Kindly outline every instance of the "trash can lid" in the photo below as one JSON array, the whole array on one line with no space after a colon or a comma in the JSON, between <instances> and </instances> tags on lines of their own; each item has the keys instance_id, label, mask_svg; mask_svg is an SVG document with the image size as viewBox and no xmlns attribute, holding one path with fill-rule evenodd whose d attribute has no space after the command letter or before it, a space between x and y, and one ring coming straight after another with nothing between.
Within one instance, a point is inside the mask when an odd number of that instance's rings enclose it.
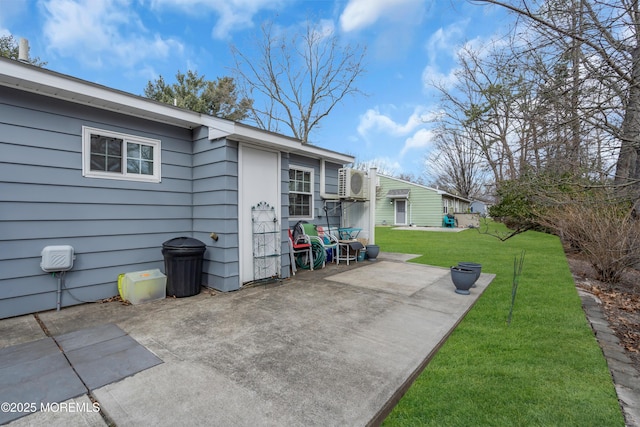
<instances>
[{"instance_id":1,"label":"trash can lid","mask_svg":"<svg viewBox=\"0 0 640 427\"><path fill-rule=\"evenodd\" d=\"M171 239L163 243L163 247L176 248L203 248L207 246L202 242L197 239L192 238L188 237L176 237L178 238Z\"/></svg>"}]
</instances>

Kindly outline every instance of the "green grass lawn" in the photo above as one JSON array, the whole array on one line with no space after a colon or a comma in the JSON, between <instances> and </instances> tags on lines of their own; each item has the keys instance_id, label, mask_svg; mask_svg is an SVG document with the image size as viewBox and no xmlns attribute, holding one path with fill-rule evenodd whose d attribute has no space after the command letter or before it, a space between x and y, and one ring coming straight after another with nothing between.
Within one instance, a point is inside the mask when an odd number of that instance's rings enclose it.
<instances>
[{"instance_id":1,"label":"green grass lawn","mask_svg":"<svg viewBox=\"0 0 640 427\"><path fill-rule=\"evenodd\" d=\"M496 238L471 229L456 233L393 230L389 227L376 228L376 242L383 251L423 254L415 262L446 267L465 261L482 263L484 272L497 274L494 280L384 422L388 426L624 426L624 421L606 362L584 315L560 241L557 237L530 231L503 242ZM523 249L526 253L511 324L507 325L511 299L514 260ZM465 298L454 293L452 284L452 298ZM498 229L505 230L500 224L491 224Z\"/></svg>"}]
</instances>

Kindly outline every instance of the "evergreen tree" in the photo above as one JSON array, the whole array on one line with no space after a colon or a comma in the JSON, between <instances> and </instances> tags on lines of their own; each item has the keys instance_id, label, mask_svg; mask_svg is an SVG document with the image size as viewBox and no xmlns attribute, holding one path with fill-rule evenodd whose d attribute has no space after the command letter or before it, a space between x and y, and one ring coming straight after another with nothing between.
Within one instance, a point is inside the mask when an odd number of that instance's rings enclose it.
<instances>
[{"instance_id":1,"label":"evergreen tree","mask_svg":"<svg viewBox=\"0 0 640 427\"><path fill-rule=\"evenodd\" d=\"M145 96L152 99L194 111L234 121L240 121L246 118L253 102L247 98L238 99L238 93L233 78L229 77L218 78L217 81L206 81L204 76L190 70L185 74L178 71L176 75L176 83L168 84L161 76L153 82L149 81L144 91Z\"/></svg>"}]
</instances>

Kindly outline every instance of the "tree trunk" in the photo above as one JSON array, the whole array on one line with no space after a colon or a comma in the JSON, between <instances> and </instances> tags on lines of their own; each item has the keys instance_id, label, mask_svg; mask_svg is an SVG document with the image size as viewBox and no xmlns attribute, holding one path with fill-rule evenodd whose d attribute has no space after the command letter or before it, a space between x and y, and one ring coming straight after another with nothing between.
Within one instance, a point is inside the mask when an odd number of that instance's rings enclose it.
<instances>
[{"instance_id":1,"label":"tree trunk","mask_svg":"<svg viewBox=\"0 0 640 427\"><path fill-rule=\"evenodd\" d=\"M632 71L629 86L629 91L625 113L622 125L620 153L616 165L616 170L614 183L619 186L619 193L631 198L634 202L640 198L640 83L640 47L636 47L632 53Z\"/></svg>"}]
</instances>

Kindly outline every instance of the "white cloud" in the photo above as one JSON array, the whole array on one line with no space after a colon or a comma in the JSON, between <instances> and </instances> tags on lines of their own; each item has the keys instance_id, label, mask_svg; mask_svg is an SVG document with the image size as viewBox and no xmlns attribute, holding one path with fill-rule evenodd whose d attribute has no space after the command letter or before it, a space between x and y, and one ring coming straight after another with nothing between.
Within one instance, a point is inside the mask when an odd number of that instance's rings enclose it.
<instances>
[{"instance_id":1,"label":"white cloud","mask_svg":"<svg viewBox=\"0 0 640 427\"><path fill-rule=\"evenodd\" d=\"M406 18L415 12L415 6L419 6L423 4L424 0L350 0L340 17L340 22L342 30L346 32L359 30L369 26L375 23L381 18L390 18L396 22L402 17Z\"/></svg>"},{"instance_id":2,"label":"white cloud","mask_svg":"<svg viewBox=\"0 0 640 427\"><path fill-rule=\"evenodd\" d=\"M287 0L227 0L223 1L203 0L151 0L151 6L155 9L178 9L187 14L192 15L203 15L212 12L219 16L212 30L212 36L217 39L224 39L228 38L231 32L252 27L254 25L253 20L254 16L262 10L272 10L276 11L282 7Z\"/></svg>"},{"instance_id":3,"label":"white cloud","mask_svg":"<svg viewBox=\"0 0 640 427\"><path fill-rule=\"evenodd\" d=\"M466 29L468 26L469 20L461 20L463 21L458 21L444 28L440 28L433 33L429 38L426 44L426 50L431 61L434 62L442 52L449 57L453 56L462 43L465 36Z\"/></svg>"},{"instance_id":4,"label":"white cloud","mask_svg":"<svg viewBox=\"0 0 640 427\"><path fill-rule=\"evenodd\" d=\"M405 143L400 153L400 157L403 157L409 150L418 149L423 149L428 147L433 144L434 132L431 130L423 128L417 130L413 135L405 140Z\"/></svg>"},{"instance_id":5,"label":"white cloud","mask_svg":"<svg viewBox=\"0 0 640 427\"><path fill-rule=\"evenodd\" d=\"M328 38L332 36L335 32L335 25L333 20L321 19L318 25L318 31L319 35L323 38Z\"/></svg>"},{"instance_id":6,"label":"white cloud","mask_svg":"<svg viewBox=\"0 0 640 427\"><path fill-rule=\"evenodd\" d=\"M430 111L424 106L417 106L404 122L398 122L391 118L390 115L384 114L377 108L367 110L360 118L359 124L357 128L358 133L368 144L382 142L383 146L390 147L394 145L398 148L402 143L402 148L398 154L398 158L403 158L410 150L419 150L429 147L432 143L434 135L433 131L428 128L433 120L437 112ZM395 106L389 106L389 110L396 110Z\"/></svg>"},{"instance_id":7,"label":"white cloud","mask_svg":"<svg viewBox=\"0 0 640 427\"><path fill-rule=\"evenodd\" d=\"M49 0L42 3L46 12L43 31L50 49L63 57L75 57L81 60L84 64L95 67L117 64L127 69L148 59L167 58L176 52L182 52L183 47L180 42L171 38L165 38L158 34L150 34L131 6L131 0Z\"/></svg>"},{"instance_id":8,"label":"white cloud","mask_svg":"<svg viewBox=\"0 0 640 427\"><path fill-rule=\"evenodd\" d=\"M431 89L433 86L435 84L444 88L449 89L453 88L458 80L458 78L456 74L458 70L457 68L453 68L449 70L448 74L442 73L436 66L428 65L424 68L422 75L422 83L425 90Z\"/></svg>"},{"instance_id":9,"label":"white cloud","mask_svg":"<svg viewBox=\"0 0 640 427\"><path fill-rule=\"evenodd\" d=\"M430 115L424 107L419 106L415 108L413 112L407 119L405 123L399 123L395 121L387 115L381 113L378 108L370 109L365 112L360 118L360 122L357 128L358 133L366 139L368 135L373 134L377 135L381 133L397 137L407 135L418 127L423 125L430 119Z\"/></svg>"}]
</instances>

